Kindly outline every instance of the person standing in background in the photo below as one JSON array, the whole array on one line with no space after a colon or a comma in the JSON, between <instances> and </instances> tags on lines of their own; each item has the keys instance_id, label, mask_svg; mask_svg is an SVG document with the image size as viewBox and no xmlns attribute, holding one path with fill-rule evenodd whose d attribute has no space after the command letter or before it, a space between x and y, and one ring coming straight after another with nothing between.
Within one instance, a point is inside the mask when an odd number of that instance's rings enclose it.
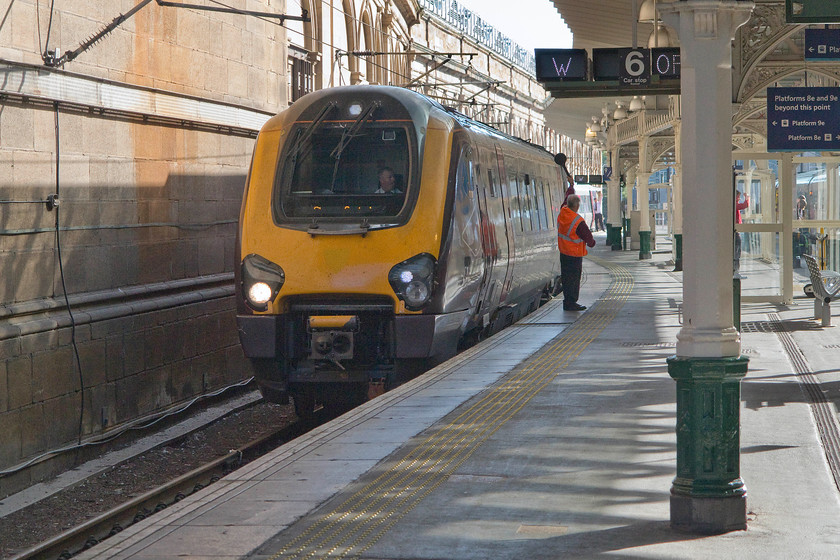
<instances>
[{"instance_id":1,"label":"person standing in background","mask_svg":"<svg viewBox=\"0 0 840 560\"><path fill-rule=\"evenodd\" d=\"M602 231L605 229L603 221L602 208L602 202L600 193L596 193L593 202L594 224L595 231Z\"/></svg>"},{"instance_id":2,"label":"person standing in background","mask_svg":"<svg viewBox=\"0 0 840 560\"><path fill-rule=\"evenodd\" d=\"M733 278L742 279L747 277L740 274L740 261L742 241L740 232L734 230ZM736 191L735 200L735 224L741 224L742 220L741 211L749 207L749 197L740 191Z\"/></svg>"}]
</instances>

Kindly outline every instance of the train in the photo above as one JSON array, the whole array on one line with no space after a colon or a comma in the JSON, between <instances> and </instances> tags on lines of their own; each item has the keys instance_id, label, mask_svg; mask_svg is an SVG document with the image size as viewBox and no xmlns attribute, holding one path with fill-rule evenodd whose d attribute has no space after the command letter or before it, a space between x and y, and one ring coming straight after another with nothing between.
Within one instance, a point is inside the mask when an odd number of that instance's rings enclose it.
<instances>
[{"instance_id":1,"label":"train","mask_svg":"<svg viewBox=\"0 0 840 560\"><path fill-rule=\"evenodd\" d=\"M563 199L567 176L547 150L484 125L419 93L392 86L360 85L325 89L306 95L267 121L258 134L246 182L236 238L236 279L237 325L243 353L251 362L264 399L285 404L291 395L298 416L310 417L316 409L354 406L417 375L522 318L550 299L560 281L556 220ZM377 178L386 169L394 188L383 193Z\"/></svg>"}]
</instances>

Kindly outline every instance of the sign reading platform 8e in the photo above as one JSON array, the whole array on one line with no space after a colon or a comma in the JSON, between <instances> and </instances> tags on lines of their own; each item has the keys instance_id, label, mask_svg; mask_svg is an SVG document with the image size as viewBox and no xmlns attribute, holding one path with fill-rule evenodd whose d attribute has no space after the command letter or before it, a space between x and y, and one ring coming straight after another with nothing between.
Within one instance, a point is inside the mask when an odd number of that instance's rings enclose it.
<instances>
[{"instance_id":1,"label":"sign reading platform 8e","mask_svg":"<svg viewBox=\"0 0 840 560\"><path fill-rule=\"evenodd\" d=\"M588 57L586 49L535 49L536 75L538 81L563 80L587 80Z\"/></svg>"},{"instance_id":2,"label":"sign reading platform 8e","mask_svg":"<svg viewBox=\"0 0 840 560\"><path fill-rule=\"evenodd\" d=\"M782 87L780 88L767 88L767 129L768 151L840 151L840 87Z\"/></svg>"}]
</instances>

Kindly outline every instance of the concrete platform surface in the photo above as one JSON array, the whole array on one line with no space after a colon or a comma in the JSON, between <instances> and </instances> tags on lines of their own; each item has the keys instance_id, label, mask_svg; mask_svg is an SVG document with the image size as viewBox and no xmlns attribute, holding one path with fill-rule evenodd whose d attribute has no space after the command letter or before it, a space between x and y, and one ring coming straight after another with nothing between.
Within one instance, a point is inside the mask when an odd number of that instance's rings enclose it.
<instances>
[{"instance_id":1,"label":"concrete platform surface","mask_svg":"<svg viewBox=\"0 0 840 560\"><path fill-rule=\"evenodd\" d=\"M747 486L748 529L711 537L676 532L669 525L669 492L675 473L675 383L667 374L666 358L674 353L679 329L682 273L671 272L664 253L639 262L637 252L607 252L602 236L586 266L581 303L592 306L584 313L569 313L555 300L521 322L406 385L380 397L229 475L217 484L75 557L84 559L241 558L490 559L591 558L840 558L840 494L830 464L839 465L837 406L840 395L840 331L812 322L813 300L798 300L791 306L745 304L742 309L742 346L751 363L741 391L741 474Z\"/></svg>"}]
</instances>

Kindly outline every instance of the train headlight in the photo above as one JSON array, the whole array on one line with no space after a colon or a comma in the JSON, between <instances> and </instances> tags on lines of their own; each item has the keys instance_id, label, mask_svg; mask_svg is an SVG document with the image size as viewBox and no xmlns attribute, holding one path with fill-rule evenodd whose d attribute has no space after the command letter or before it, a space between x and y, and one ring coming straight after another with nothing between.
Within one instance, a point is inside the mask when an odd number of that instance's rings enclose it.
<instances>
[{"instance_id":1,"label":"train headlight","mask_svg":"<svg viewBox=\"0 0 840 560\"><path fill-rule=\"evenodd\" d=\"M389 281L396 294L405 304L408 310L418 310L428 303L432 294L435 260L431 255L424 253L411 258L394 266L389 273Z\"/></svg>"},{"instance_id":2,"label":"train headlight","mask_svg":"<svg viewBox=\"0 0 840 560\"><path fill-rule=\"evenodd\" d=\"M242 260L242 285L245 301L251 308L257 311L267 311L269 302L275 299L285 281L285 274L280 266L256 254L250 254Z\"/></svg>"},{"instance_id":3,"label":"train headlight","mask_svg":"<svg viewBox=\"0 0 840 560\"><path fill-rule=\"evenodd\" d=\"M252 285L248 291L248 300L259 305L266 305L272 298L272 289L266 282L257 282Z\"/></svg>"},{"instance_id":4,"label":"train headlight","mask_svg":"<svg viewBox=\"0 0 840 560\"><path fill-rule=\"evenodd\" d=\"M411 281L405 288L404 293L404 297L407 307L419 307L423 305L428 301L430 294L430 290L427 285L419 281Z\"/></svg>"}]
</instances>

